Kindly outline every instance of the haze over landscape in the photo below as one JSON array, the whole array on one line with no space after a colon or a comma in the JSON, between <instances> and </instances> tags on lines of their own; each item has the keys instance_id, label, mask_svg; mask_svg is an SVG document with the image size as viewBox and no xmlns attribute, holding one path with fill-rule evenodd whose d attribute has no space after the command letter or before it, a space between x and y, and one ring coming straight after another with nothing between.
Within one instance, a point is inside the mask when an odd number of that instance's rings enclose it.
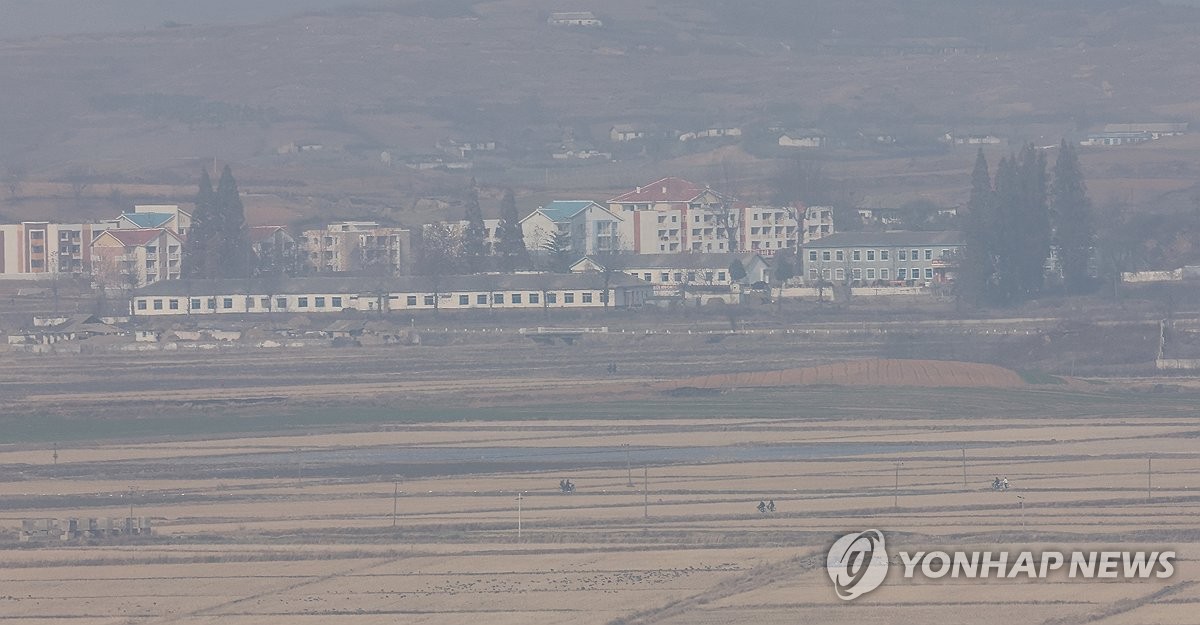
<instances>
[{"instance_id":1,"label":"haze over landscape","mask_svg":"<svg viewBox=\"0 0 1200 625\"><path fill-rule=\"evenodd\" d=\"M1154 625L1195 623L1200 600L1200 96L1200 0L0 0L0 620L7 625L495 624L680 625L743 623ZM1084 574L934 575L907 557L946 552L1045 563L1049 553L1171 562L1168 568Z\"/></svg>"}]
</instances>

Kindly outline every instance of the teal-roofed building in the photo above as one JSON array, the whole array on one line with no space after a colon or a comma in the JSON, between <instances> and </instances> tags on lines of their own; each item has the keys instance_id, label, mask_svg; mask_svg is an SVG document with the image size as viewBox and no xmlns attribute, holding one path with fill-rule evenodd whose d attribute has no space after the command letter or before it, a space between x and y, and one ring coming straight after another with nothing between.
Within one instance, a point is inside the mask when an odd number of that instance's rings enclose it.
<instances>
[{"instance_id":1,"label":"teal-roofed building","mask_svg":"<svg viewBox=\"0 0 1200 625\"><path fill-rule=\"evenodd\" d=\"M571 238L571 250L577 257L631 248L622 243L620 232L622 218L596 202L588 200L557 200L544 205L520 221L527 249L535 252L544 250L556 232L568 233Z\"/></svg>"},{"instance_id":2,"label":"teal-roofed building","mask_svg":"<svg viewBox=\"0 0 1200 625\"><path fill-rule=\"evenodd\" d=\"M191 214L182 210L176 205L136 205L133 212L122 213L114 222L117 229L164 229L185 237L191 225Z\"/></svg>"}]
</instances>

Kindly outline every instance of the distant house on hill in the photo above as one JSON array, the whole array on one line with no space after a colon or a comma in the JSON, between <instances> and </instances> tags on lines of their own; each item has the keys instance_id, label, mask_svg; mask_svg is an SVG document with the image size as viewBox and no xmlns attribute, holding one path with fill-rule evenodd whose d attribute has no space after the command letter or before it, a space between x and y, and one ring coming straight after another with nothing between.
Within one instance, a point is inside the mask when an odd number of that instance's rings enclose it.
<instances>
[{"instance_id":1,"label":"distant house on hill","mask_svg":"<svg viewBox=\"0 0 1200 625\"><path fill-rule=\"evenodd\" d=\"M1147 133L1153 141L1166 136L1178 136L1186 134L1190 125L1186 122L1151 122L1149 123L1107 123L1103 128L1103 133Z\"/></svg>"},{"instance_id":2,"label":"distant house on hill","mask_svg":"<svg viewBox=\"0 0 1200 625\"><path fill-rule=\"evenodd\" d=\"M619 124L614 126L610 130L609 134L611 142L626 142L644 138L649 134L645 129L629 124Z\"/></svg>"},{"instance_id":3,"label":"distant house on hill","mask_svg":"<svg viewBox=\"0 0 1200 625\"><path fill-rule=\"evenodd\" d=\"M599 19L590 11L585 11L581 12L560 12L552 13L546 22L553 26L574 26L598 28L603 26L603 22Z\"/></svg>"},{"instance_id":4,"label":"distant house on hill","mask_svg":"<svg viewBox=\"0 0 1200 625\"><path fill-rule=\"evenodd\" d=\"M778 141L778 145L782 147L809 148L819 148L824 146L827 140L825 135L819 130L799 130L786 132L779 137Z\"/></svg>"}]
</instances>

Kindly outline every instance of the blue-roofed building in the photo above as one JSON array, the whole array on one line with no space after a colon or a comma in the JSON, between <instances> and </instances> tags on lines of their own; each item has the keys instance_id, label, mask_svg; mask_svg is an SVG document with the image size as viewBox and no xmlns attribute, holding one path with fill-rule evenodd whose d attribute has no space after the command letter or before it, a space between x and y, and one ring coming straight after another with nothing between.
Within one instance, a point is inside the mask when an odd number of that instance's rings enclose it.
<instances>
[{"instance_id":1,"label":"blue-roofed building","mask_svg":"<svg viewBox=\"0 0 1200 625\"><path fill-rule=\"evenodd\" d=\"M122 213L113 223L117 229L165 229L181 236L186 236L191 224L191 214L182 210L176 205L136 205L133 212Z\"/></svg>"},{"instance_id":2,"label":"blue-roofed building","mask_svg":"<svg viewBox=\"0 0 1200 625\"><path fill-rule=\"evenodd\" d=\"M632 249L629 243L622 241L620 233L622 218L596 202L588 200L557 200L539 208L520 221L527 249L535 252L544 250L556 232L567 233L571 239L571 250L577 257L620 250Z\"/></svg>"}]
</instances>

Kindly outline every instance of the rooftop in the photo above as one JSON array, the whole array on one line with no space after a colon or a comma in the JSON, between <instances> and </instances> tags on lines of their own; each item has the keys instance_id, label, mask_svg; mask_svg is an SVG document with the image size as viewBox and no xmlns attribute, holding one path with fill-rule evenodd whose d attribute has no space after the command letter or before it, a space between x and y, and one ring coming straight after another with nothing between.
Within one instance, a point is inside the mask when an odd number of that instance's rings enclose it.
<instances>
[{"instance_id":1,"label":"rooftop","mask_svg":"<svg viewBox=\"0 0 1200 625\"><path fill-rule=\"evenodd\" d=\"M134 291L134 296L171 296L188 297L226 295L350 294L485 292L515 290L537 291L546 290L594 289L601 288L590 276L578 274L530 273L526 274L482 274L434 277L420 276L406 276L387 278L361 277L308 277L284 279L275 282L258 279L184 279L157 282ZM608 284L615 288L645 285L642 281L623 275L612 277Z\"/></svg>"},{"instance_id":2,"label":"rooftop","mask_svg":"<svg viewBox=\"0 0 1200 625\"><path fill-rule=\"evenodd\" d=\"M160 228L176 216L170 213L148 212L139 212L137 213L122 213L119 218L129 221L139 228Z\"/></svg>"},{"instance_id":3,"label":"rooftop","mask_svg":"<svg viewBox=\"0 0 1200 625\"><path fill-rule=\"evenodd\" d=\"M706 187L678 177L667 177L637 188L609 200L610 203L644 203L667 202L691 202L707 191L722 199L727 199L720 194Z\"/></svg>"},{"instance_id":4,"label":"rooftop","mask_svg":"<svg viewBox=\"0 0 1200 625\"><path fill-rule=\"evenodd\" d=\"M593 205L598 205L594 202L589 200L555 200L538 209L554 222L561 222L566 221Z\"/></svg>"},{"instance_id":5,"label":"rooftop","mask_svg":"<svg viewBox=\"0 0 1200 625\"><path fill-rule=\"evenodd\" d=\"M862 231L860 232L843 232L835 233L813 241L804 245L805 249L822 248L931 246L940 245L965 245L966 239L964 233L956 231Z\"/></svg>"}]
</instances>

